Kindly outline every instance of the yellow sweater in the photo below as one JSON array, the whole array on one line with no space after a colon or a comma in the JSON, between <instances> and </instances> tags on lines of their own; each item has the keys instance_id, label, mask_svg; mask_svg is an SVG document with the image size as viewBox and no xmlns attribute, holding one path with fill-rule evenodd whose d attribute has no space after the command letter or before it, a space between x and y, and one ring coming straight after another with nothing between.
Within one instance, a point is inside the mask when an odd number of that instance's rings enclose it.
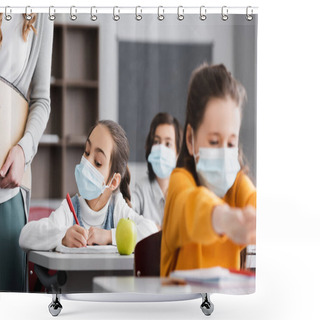
<instances>
[{"instance_id":1,"label":"yellow sweater","mask_svg":"<svg viewBox=\"0 0 320 320\"><path fill-rule=\"evenodd\" d=\"M243 247L234 243L226 236L221 236L215 233L212 224L212 214L213 208L217 205L226 203L232 207L245 207L247 204L256 207L256 189L248 177L241 170L237 176L234 185L230 188L225 196L221 199L204 186L197 186L193 177L190 172L182 168L176 168L172 173L170 179L164 214L161 248L161 263L160 270L161 276L168 276L172 270L181 270L199 268L207 268L217 266L221 266L227 268L240 268L240 252Z\"/></svg>"}]
</instances>

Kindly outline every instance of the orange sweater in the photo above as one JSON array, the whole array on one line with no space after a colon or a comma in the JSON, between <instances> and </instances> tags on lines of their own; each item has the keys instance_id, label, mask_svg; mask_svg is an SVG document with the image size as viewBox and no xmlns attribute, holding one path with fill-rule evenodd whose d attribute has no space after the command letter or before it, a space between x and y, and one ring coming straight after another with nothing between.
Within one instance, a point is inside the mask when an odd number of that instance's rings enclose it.
<instances>
[{"instance_id":1,"label":"orange sweater","mask_svg":"<svg viewBox=\"0 0 320 320\"><path fill-rule=\"evenodd\" d=\"M215 233L212 224L212 214L213 208L217 205L226 203L232 207L243 207L247 205L256 206L256 189L248 177L241 170L237 176L234 185L230 188L225 196L221 199L204 186L197 186L193 177L190 172L182 168L176 168L172 173L170 179L164 214L161 248L161 263L160 270L161 276L169 276L170 272L174 270L179 270L201 268L207 268L217 266L221 266L227 268L240 268L240 252L243 247L234 243L226 236L221 236Z\"/></svg>"}]
</instances>

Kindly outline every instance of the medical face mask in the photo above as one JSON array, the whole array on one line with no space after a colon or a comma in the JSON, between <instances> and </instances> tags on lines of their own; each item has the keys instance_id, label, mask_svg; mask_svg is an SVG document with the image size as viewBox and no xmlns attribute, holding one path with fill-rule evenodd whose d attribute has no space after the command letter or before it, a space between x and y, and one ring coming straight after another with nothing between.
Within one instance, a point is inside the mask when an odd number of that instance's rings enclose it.
<instances>
[{"instance_id":1,"label":"medical face mask","mask_svg":"<svg viewBox=\"0 0 320 320\"><path fill-rule=\"evenodd\" d=\"M199 148L199 152L196 156L193 151L195 161L196 165L196 169L200 182L207 187L218 196L222 198L232 186L234 184L237 174L241 168L239 163L238 156L238 150L237 146L232 148ZM198 162L196 162L196 158L199 158ZM194 142L193 144L193 150L194 152Z\"/></svg>"},{"instance_id":2,"label":"medical face mask","mask_svg":"<svg viewBox=\"0 0 320 320\"><path fill-rule=\"evenodd\" d=\"M84 199L89 200L95 199L99 197L103 193L105 189L111 186L105 184L103 175L83 156L82 156L80 164L77 165L75 169L75 176L78 189L80 194ZM113 177L110 183L111 184Z\"/></svg>"},{"instance_id":3,"label":"medical face mask","mask_svg":"<svg viewBox=\"0 0 320 320\"><path fill-rule=\"evenodd\" d=\"M175 151L161 144L157 145L154 145L151 150L151 152L148 157L148 162L152 164L152 168L157 177L161 178L162 179L169 177L173 169L175 168L176 164L176 156Z\"/></svg>"}]
</instances>

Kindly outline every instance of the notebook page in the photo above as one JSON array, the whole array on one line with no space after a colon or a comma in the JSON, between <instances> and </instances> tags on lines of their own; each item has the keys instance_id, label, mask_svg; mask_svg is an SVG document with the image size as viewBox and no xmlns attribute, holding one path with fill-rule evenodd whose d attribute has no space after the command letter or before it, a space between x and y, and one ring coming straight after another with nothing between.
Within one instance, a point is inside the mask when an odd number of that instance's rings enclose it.
<instances>
[{"instance_id":1,"label":"notebook page","mask_svg":"<svg viewBox=\"0 0 320 320\"><path fill-rule=\"evenodd\" d=\"M62 253L90 253L94 254L103 253L118 253L117 247L113 245L96 245L78 248L73 248L67 247L61 244L56 247L55 251Z\"/></svg>"}]
</instances>

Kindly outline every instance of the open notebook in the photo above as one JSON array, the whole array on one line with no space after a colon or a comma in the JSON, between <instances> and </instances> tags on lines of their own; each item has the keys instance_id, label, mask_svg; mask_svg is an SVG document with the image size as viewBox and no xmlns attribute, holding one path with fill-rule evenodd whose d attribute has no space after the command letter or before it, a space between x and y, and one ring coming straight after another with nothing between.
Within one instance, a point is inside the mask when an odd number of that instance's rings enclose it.
<instances>
[{"instance_id":1,"label":"open notebook","mask_svg":"<svg viewBox=\"0 0 320 320\"><path fill-rule=\"evenodd\" d=\"M97 245L84 247L78 248L73 248L67 247L61 244L60 245L56 247L55 251L62 253L90 253L94 254L103 253L118 253L117 247L113 245Z\"/></svg>"}]
</instances>

